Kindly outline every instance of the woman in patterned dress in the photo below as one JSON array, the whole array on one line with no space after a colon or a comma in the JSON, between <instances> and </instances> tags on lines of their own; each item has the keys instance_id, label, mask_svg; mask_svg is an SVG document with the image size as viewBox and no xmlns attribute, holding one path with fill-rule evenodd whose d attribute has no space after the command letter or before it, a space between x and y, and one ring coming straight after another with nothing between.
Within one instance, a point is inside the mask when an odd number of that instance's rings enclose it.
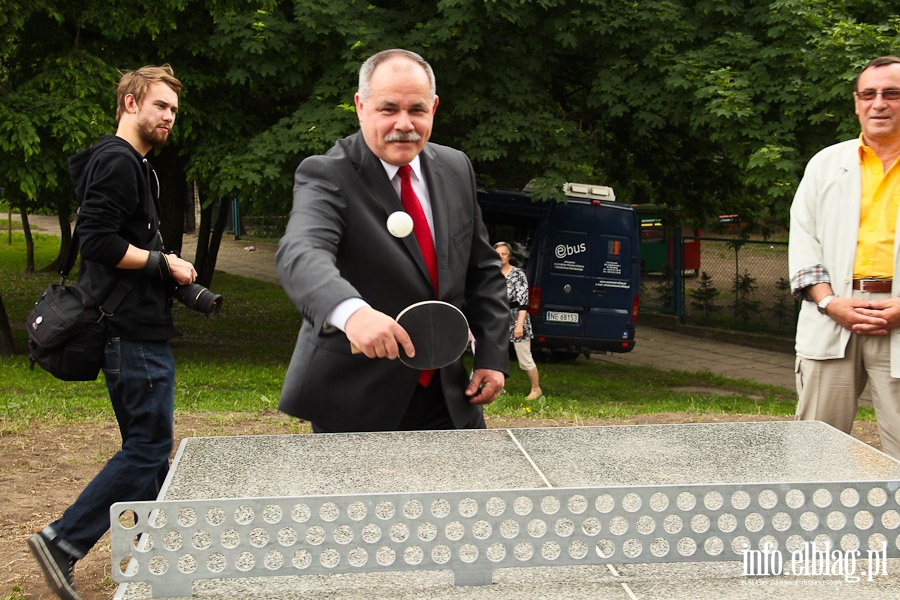
<instances>
[{"instance_id":1,"label":"woman in patterned dress","mask_svg":"<svg viewBox=\"0 0 900 600\"><path fill-rule=\"evenodd\" d=\"M527 279L523 270L510 264L511 247L505 242L498 242L493 246L502 260L501 270L507 281L507 293L510 309L510 340L513 344L520 368L527 373L531 386L531 392L526 396L526 400L534 400L539 398L543 395L540 387L538 370L531 352L531 341L533 334L529 316L527 310L529 293Z\"/></svg>"}]
</instances>

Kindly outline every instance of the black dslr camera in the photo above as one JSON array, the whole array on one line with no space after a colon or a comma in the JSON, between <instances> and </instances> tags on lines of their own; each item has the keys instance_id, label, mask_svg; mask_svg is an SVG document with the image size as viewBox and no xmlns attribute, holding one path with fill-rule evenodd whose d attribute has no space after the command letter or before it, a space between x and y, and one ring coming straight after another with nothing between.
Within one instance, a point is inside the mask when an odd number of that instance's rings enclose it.
<instances>
[{"instance_id":1,"label":"black dslr camera","mask_svg":"<svg viewBox=\"0 0 900 600\"><path fill-rule=\"evenodd\" d=\"M194 283L183 285L175 286L173 296L187 307L206 315L209 319L215 317L220 309L224 298L220 295L212 292L204 286Z\"/></svg>"},{"instance_id":2,"label":"black dslr camera","mask_svg":"<svg viewBox=\"0 0 900 600\"><path fill-rule=\"evenodd\" d=\"M202 285L195 283L181 285L171 285L171 295L189 308L204 314L209 318L215 317L220 310L223 299L221 295L212 292ZM164 251L150 251L148 261L143 270L147 274L158 277L167 284L173 284L167 260Z\"/></svg>"}]
</instances>

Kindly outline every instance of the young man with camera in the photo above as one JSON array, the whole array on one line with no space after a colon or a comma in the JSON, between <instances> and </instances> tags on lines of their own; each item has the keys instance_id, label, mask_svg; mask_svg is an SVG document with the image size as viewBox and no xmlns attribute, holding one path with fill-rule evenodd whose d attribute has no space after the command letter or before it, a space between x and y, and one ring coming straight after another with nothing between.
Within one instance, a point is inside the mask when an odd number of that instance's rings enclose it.
<instances>
[{"instance_id":1,"label":"young man with camera","mask_svg":"<svg viewBox=\"0 0 900 600\"><path fill-rule=\"evenodd\" d=\"M109 335L102 369L123 440L121 451L117 452L60 518L30 538L28 543L53 591L62 599L79 599L73 584L74 563L85 555L109 528L109 507L118 501L155 499L168 470L168 462L173 442L174 360L169 340L177 335L170 313L174 288L194 284L197 274L192 264L172 254L164 254L160 233L159 182L145 155L166 141L176 118L181 84L168 65L143 67L122 76L117 87L117 135L103 135L95 146L69 159L69 168L80 201L79 226L81 262L79 284L92 298L106 298L123 278L131 283L131 290L114 313L105 319Z\"/></svg>"}]
</instances>

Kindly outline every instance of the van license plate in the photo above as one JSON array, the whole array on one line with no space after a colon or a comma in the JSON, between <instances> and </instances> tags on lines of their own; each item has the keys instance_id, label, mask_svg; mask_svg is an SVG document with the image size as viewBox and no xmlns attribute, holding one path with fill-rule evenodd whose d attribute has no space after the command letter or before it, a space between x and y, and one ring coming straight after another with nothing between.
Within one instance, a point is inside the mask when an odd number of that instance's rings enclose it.
<instances>
[{"instance_id":1,"label":"van license plate","mask_svg":"<svg viewBox=\"0 0 900 600\"><path fill-rule=\"evenodd\" d=\"M559 312L548 312L546 314L546 321L551 322L579 323L579 313Z\"/></svg>"}]
</instances>

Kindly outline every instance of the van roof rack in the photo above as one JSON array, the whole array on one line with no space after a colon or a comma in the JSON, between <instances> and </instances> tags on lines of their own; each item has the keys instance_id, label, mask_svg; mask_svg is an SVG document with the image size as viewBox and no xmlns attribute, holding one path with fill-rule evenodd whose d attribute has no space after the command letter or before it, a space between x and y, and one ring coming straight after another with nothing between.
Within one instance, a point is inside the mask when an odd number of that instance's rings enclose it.
<instances>
[{"instance_id":1,"label":"van roof rack","mask_svg":"<svg viewBox=\"0 0 900 600\"><path fill-rule=\"evenodd\" d=\"M566 196L582 198L593 200L598 200L615 201L615 194L612 188L609 186L581 183L566 182L563 187Z\"/></svg>"}]
</instances>

